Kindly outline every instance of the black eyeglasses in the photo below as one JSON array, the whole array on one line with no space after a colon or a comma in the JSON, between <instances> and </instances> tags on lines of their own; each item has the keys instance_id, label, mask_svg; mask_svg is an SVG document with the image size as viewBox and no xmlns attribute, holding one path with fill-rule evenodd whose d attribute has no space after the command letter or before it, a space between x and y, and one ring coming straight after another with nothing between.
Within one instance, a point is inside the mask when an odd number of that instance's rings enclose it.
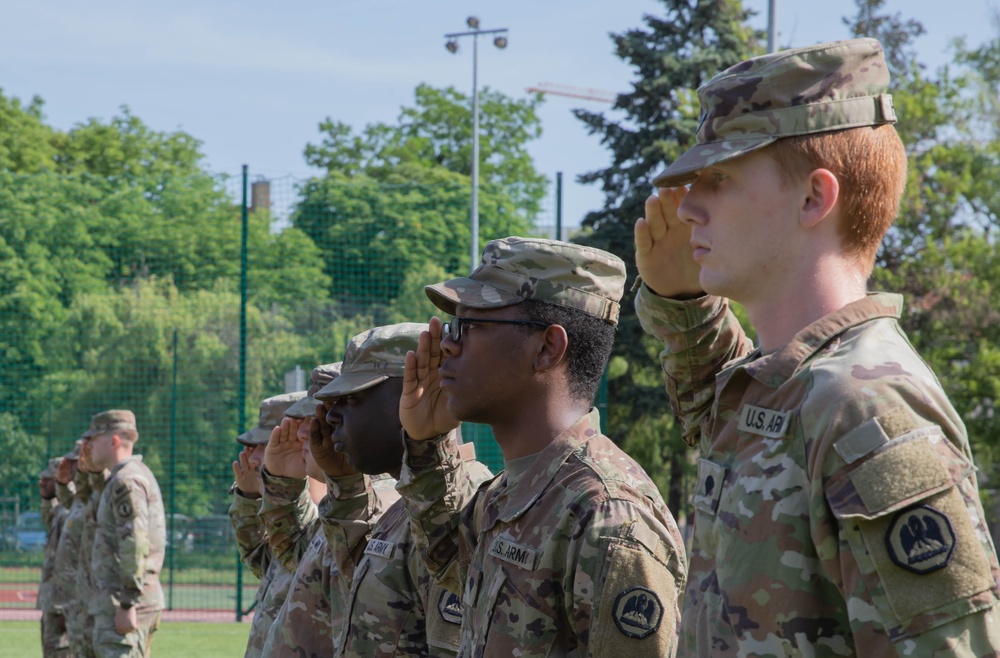
<instances>
[{"instance_id":1,"label":"black eyeglasses","mask_svg":"<svg viewBox=\"0 0 1000 658\"><path fill-rule=\"evenodd\" d=\"M544 329L552 325L542 322L536 321L469 318L452 317L451 320L443 325L443 329L451 339L453 341L457 342L461 339L463 332L463 325L472 324L505 324L525 326L529 326Z\"/></svg>"}]
</instances>

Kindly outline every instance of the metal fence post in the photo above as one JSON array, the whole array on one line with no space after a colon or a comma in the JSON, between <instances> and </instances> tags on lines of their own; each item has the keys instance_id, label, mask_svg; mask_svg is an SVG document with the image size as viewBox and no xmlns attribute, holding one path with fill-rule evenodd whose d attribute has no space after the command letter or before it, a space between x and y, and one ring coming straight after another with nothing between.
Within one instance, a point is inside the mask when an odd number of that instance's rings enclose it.
<instances>
[{"instance_id":1,"label":"metal fence post","mask_svg":"<svg viewBox=\"0 0 1000 658\"><path fill-rule=\"evenodd\" d=\"M176 420L177 398L178 348L178 332L176 327L173 332L173 365L171 399L170 454L170 483L169 487L170 499L168 535L172 540L169 545L169 562L170 574L169 581L168 610L173 610L173 603L175 568L174 556L177 549L175 529L176 503Z\"/></svg>"},{"instance_id":2,"label":"metal fence post","mask_svg":"<svg viewBox=\"0 0 1000 658\"><path fill-rule=\"evenodd\" d=\"M247 266L248 220L248 166L244 164L242 170L241 237L240 316L239 388L238 395L238 436L245 432L245 420L244 416L246 388L246 357L247 337L246 318L247 296ZM235 618L238 623L242 620L243 568L242 562L237 555L236 602Z\"/></svg>"}]
</instances>

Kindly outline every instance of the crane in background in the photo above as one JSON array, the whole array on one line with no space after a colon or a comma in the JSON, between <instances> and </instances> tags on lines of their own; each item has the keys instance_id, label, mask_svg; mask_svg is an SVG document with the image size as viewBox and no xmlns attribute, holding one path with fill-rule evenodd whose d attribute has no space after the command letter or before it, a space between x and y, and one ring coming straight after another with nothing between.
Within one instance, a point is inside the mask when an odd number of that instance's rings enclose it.
<instances>
[{"instance_id":1,"label":"crane in background","mask_svg":"<svg viewBox=\"0 0 1000 658\"><path fill-rule=\"evenodd\" d=\"M618 93L596 89L577 87L544 82L532 87L527 88L527 92L562 96L612 104L616 102Z\"/></svg>"}]
</instances>

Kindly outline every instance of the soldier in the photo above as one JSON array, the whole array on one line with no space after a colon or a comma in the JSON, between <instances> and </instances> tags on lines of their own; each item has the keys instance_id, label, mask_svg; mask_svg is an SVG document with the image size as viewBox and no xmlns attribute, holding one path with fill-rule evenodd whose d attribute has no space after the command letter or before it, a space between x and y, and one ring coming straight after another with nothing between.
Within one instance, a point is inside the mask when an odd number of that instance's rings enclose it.
<instances>
[{"instance_id":1,"label":"soldier","mask_svg":"<svg viewBox=\"0 0 1000 658\"><path fill-rule=\"evenodd\" d=\"M65 631L65 638L60 639L60 646L65 645L65 650L54 655L72 656L71 642L69 630L76 600L76 572L72 563L78 554L79 531L75 540L69 536L75 531L71 526L71 518L75 509L79 513L82 508L77 495L76 478L79 454L79 441L73 450L65 454L59 462L55 476L57 497L65 510L65 514L53 560L53 568L50 593L50 602L56 614L62 618L61 624Z\"/></svg>"},{"instance_id":2,"label":"soldier","mask_svg":"<svg viewBox=\"0 0 1000 658\"><path fill-rule=\"evenodd\" d=\"M55 576L57 580L65 583L65 597L64 601L67 632L70 648L70 656L88 656L92 654L81 647L84 642L83 621L86 617L85 601L81 600L78 589L80 577L83 532L86 519L86 509L90 496L90 475L82 450L83 440L78 440L74 449L66 458L71 459L76 456L77 466L74 470L73 480L75 494L66 519L55 562Z\"/></svg>"},{"instance_id":3,"label":"soldier","mask_svg":"<svg viewBox=\"0 0 1000 658\"><path fill-rule=\"evenodd\" d=\"M91 568L93 550L97 529L97 511L109 474L108 470L95 465L92 460L92 447L88 437L89 427L83 436L84 441L81 447L80 463L89 474L89 483L90 495L84 511L84 520L80 544L81 549L77 573L77 596L79 603L79 625L82 635L82 641L79 647L74 647L75 658L92 658L96 656L94 648L94 633L95 613L99 607L98 587L96 578Z\"/></svg>"},{"instance_id":4,"label":"soldier","mask_svg":"<svg viewBox=\"0 0 1000 658\"><path fill-rule=\"evenodd\" d=\"M399 485L430 571L449 589L463 598L462 655L509 656L587 655L670 656L675 651L678 598L687 568L681 535L655 486L640 466L600 432L599 415L591 406L611 350L625 276L624 263L613 255L591 248L554 241L512 237L488 243L480 266L468 277L428 286L425 290L435 306L455 315L445 327L434 317L415 354L408 355L399 415L406 432L406 455ZM474 492L463 474L466 468L454 443L445 437L461 420L489 424L504 456L506 471ZM464 507L456 502L467 496L472 500Z\"/></svg>"},{"instance_id":5,"label":"soldier","mask_svg":"<svg viewBox=\"0 0 1000 658\"><path fill-rule=\"evenodd\" d=\"M420 334L428 328L426 324L406 323L371 329L352 338L347 347L342 374L315 396L330 406L325 423L313 422L312 453L327 475L329 494L320 507L321 519L339 566L334 586L344 606L334 655L368 658L379 656L455 656L460 639L461 607L458 598L433 581L420 559L404 504L398 500L386 509L377 497L378 476L399 479L403 450L398 412L406 352L416 350ZM465 460L471 488L492 477L487 468L472 458Z\"/></svg>"},{"instance_id":6,"label":"soldier","mask_svg":"<svg viewBox=\"0 0 1000 658\"><path fill-rule=\"evenodd\" d=\"M90 456L93 467L110 470L97 510L97 524L91 563L98 590L94 606L94 651L99 658L148 656L151 640L158 627L164 604L164 597L159 578L165 554L166 537L163 501L156 478L133 450L139 437L134 414L127 410L110 410L95 414L86 435L91 448Z\"/></svg>"},{"instance_id":7,"label":"soldier","mask_svg":"<svg viewBox=\"0 0 1000 658\"><path fill-rule=\"evenodd\" d=\"M779 52L746 61L717 75L699 90L702 112L696 144L653 180L662 190L646 202L646 217L635 224L636 260L644 283L635 301L643 327L666 345L661 356L671 403L691 444L700 444L691 566L684 603L681 650L685 655L754 656L864 655L869 656L995 655L1000 645L1000 618L994 606L1000 593L1000 568L986 528L965 428L933 373L913 350L899 326L902 297L865 291L879 244L896 215L906 179L906 154L897 133L883 48L875 39L856 39ZM728 308L728 298L744 304L760 344L755 349Z\"/></svg>"},{"instance_id":8,"label":"soldier","mask_svg":"<svg viewBox=\"0 0 1000 658\"><path fill-rule=\"evenodd\" d=\"M258 658L263 655L263 648L272 624L285 599L294 576L294 569L289 569L283 561L277 557L268 539L267 529L260 516L262 511L261 480L265 449L273 430L278 428L286 410L305 395L305 391L269 397L260 403L258 424L236 438L244 447L238 462L233 463L236 481L232 489L234 500L229 510L242 562L261 580L244 658ZM302 496L280 505L272 504L268 512L284 532L298 532L301 526L314 522L317 515L314 501L307 492Z\"/></svg>"},{"instance_id":9,"label":"soldier","mask_svg":"<svg viewBox=\"0 0 1000 658\"><path fill-rule=\"evenodd\" d=\"M71 501L72 494L64 485L62 493L58 491L56 476L63 458L49 459L47 466L39 474L39 489L42 500L41 514L46 533L43 564L36 607L42 611L41 630L43 657L68 657L69 644L66 628L66 622L63 610L56 603L55 557L62 535L62 531Z\"/></svg>"}]
</instances>

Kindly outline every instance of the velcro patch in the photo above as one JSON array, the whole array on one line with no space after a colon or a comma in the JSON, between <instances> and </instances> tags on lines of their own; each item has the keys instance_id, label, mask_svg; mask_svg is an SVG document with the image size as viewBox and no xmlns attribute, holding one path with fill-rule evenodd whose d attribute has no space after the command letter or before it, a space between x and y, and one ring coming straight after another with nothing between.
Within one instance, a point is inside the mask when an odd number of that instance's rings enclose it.
<instances>
[{"instance_id":1,"label":"velcro patch","mask_svg":"<svg viewBox=\"0 0 1000 658\"><path fill-rule=\"evenodd\" d=\"M791 416L788 412L768 409L748 404L744 404L740 412L738 430L772 438L782 438L787 430Z\"/></svg>"},{"instance_id":2,"label":"velcro patch","mask_svg":"<svg viewBox=\"0 0 1000 658\"><path fill-rule=\"evenodd\" d=\"M365 555L371 555L387 559L391 558L395 548L395 543L385 541L376 539L371 539L368 543L365 550Z\"/></svg>"},{"instance_id":3,"label":"velcro patch","mask_svg":"<svg viewBox=\"0 0 1000 658\"><path fill-rule=\"evenodd\" d=\"M956 536L951 523L946 515L928 505L919 505L897 513L893 518L885 534L885 539L888 555L897 566L917 574L927 574L945 567L950 560L956 544Z\"/></svg>"},{"instance_id":4,"label":"velcro patch","mask_svg":"<svg viewBox=\"0 0 1000 658\"><path fill-rule=\"evenodd\" d=\"M698 477L693 498L693 505L704 512L714 515L723 489L724 481L727 471L725 467L701 457L698 461Z\"/></svg>"},{"instance_id":5,"label":"velcro patch","mask_svg":"<svg viewBox=\"0 0 1000 658\"><path fill-rule=\"evenodd\" d=\"M615 601L613 613L614 622L620 632L629 637L640 639L647 637L658 630L663 617L663 606L658 596L653 591L641 586L634 586L620 593Z\"/></svg>"},{"instance_id":6,"label":"velcro patch","mask_svg":"<svg viewBox=\"0 0 1000 658\"><path fill-rule=\"evenodd\" d=\"M447 590L443 590L439 598L438 605L438 609L442 619L447 622L452 624L461 625L463 616L461 601L457 595Z\"/></svg>"},{"instance_id":7,"label":"velcro patch","mask_svg":"<svg viewBox=\"0 0 1000 658\"><path fill-rule=\"evenodd\" d=\"M537 552L533 549L521 546L510 541L502 537L498 537L494 541L490 549L489 553L494 556L524 569L533 570L536 562Z\"/></svg>"}]
</instances>

